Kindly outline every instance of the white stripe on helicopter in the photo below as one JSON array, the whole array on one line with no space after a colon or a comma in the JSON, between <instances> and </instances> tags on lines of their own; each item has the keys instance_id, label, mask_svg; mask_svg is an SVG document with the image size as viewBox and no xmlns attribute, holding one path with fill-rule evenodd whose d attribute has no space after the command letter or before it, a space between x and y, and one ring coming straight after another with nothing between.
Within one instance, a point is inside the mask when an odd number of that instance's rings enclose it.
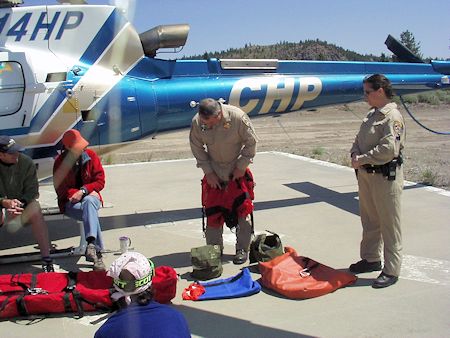
<instances>
[{"instance_id":1,"label":"white stripe on helicopter","mask_svg":"<svg viewBox=\"0 0 450 338\"><path fill-rule=\"evenodd\" d=\"M136 31L128 22L115 37L96 61L89 69L79 82L73 88L74 93L78 94L78 103L80 110L90 110L123 78L125 74L135 66L143 57L142 48L136 48L128 44L138 40L130 38L130 35L137 35ZM35 148L55 145L61 138L63 133L75 125L81 118L76 110L70 108L74 103L74 99L65 98L39 131L17 138L21 144L30 148ZM95 88L95 95L79 95L91 88ZM117 69L124 71L117 72Z\"/></svg>"}]
</instances>

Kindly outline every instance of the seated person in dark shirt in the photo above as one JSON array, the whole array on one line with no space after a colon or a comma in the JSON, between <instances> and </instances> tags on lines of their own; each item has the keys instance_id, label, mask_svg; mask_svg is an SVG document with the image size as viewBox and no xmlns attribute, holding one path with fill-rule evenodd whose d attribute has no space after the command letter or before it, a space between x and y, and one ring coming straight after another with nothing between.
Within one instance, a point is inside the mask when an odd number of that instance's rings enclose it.
<instances>
[{"instance_id":1,"label":"seated person in dark shirt","mask_svg":"<svg viewBox=\"0 0 450 338\"><path fill-rule=\"evenodd\" d=\"M108 338L112 337L119 338L150 338L154 337L163 338L178 338L191 337L187 323L183 315L171 306L160 304L152 300L151 281L154 274L154 270L153 263L140 253L134 252L126 252L114 261L109 269L107 274L114 279L114 285L116 292L112 294L112 298L119 303L121 309L110 317L95 333L95 338Z\"/></svg>"},{"instance_id":2,"label":"seated person in dark shirt","mask_svg":"<svg viewBox=\"0 0 450 338\"><path fill-rule=\"evenodd\" d=\"M38 191L39 187L36 169L35 165L30 157L22 153L25 149L8 136L2 135L0 138L0 228L4 224L8 231L13 232L18 231L22 226L30 224L34 236L39 245L40 252L42 257L42 267L44 272L53 272L54 270L52 259L50 257L50 245L48 231L38 200L39 195Z\"/></svg>"}]
</instances>

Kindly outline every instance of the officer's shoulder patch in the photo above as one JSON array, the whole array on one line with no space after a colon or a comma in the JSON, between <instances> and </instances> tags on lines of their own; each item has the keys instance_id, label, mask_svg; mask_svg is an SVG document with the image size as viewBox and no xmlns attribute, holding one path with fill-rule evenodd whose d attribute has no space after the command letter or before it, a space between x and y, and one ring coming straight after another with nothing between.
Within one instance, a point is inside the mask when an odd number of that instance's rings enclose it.
<instances>
[{"instance_id":1,"label":"officer's shoulder patch","mask_svg":"<svg viewBox=\"0 0 450 338\"><path fill-rule=\"evenodd\" d=\"M403 123L400 121L395 120L393 124L394 131L397 133L400 133L402 131L403 127Z\"/></svg>"}]
</instances>

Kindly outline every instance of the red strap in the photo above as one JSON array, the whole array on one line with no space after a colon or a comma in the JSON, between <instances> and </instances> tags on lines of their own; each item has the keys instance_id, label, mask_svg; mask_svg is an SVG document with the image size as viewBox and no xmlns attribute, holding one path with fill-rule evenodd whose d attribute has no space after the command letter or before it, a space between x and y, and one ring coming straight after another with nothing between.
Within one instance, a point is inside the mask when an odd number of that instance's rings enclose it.
<instances>
[{"instance_id":1,"label":"red strap","mask_svg":"<svg viewBox=\"0 0 450 338\"><path fill-rule=\"evenodd\" d=\"M205 288L200 284L196 282L192 283L191 283L188 287L183 290L182 296L183 300L194 300L192 301L198 300L199 297L205 293Z\"/></svg>"}]
</instances>

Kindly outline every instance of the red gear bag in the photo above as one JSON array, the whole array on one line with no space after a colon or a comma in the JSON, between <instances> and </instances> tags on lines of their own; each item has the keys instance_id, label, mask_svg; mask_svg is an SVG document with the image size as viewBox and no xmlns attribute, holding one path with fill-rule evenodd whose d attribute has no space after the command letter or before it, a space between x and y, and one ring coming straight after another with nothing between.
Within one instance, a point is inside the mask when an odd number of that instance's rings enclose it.
<instances>
[{"instance_id":1,"label":"red gear bag","mask_svg":"<svg viewBox=\"0 0 450 338\"><path fill-rule=\"evenodd\" d=\"M77 312L81 318L87 311L111 311L114 305L110 296L114 291L112 278L106 275L106 271L92 271L88 272L77 272L61 273L55 272L34 274L28 273L11 275L13 274L0 275L0 319L41 314L66 313ZM168 266L160 266L155 268L155 275L152 281L152 288L155 300L161 303L167 303L175 297L178 277L174 269Z\"/></svg>"},{"instance_id":2,"label":"red gear bag","mask_svg":"<svg viewBox=\"0 0 450 338\"><path fill-rule=\"evenodd\" d=\"M112 307L112 302L110 296L110 292L112 285L112 278L106 276L106 271L92 271L90 272L79 272L59 273L55 272L32 274L31 273L10 275L0 275L0 318L7 318L40 314L62 313L69 312L77 312L81 316L87 311L110 310Z\"/></svg>"}]
</instances>

